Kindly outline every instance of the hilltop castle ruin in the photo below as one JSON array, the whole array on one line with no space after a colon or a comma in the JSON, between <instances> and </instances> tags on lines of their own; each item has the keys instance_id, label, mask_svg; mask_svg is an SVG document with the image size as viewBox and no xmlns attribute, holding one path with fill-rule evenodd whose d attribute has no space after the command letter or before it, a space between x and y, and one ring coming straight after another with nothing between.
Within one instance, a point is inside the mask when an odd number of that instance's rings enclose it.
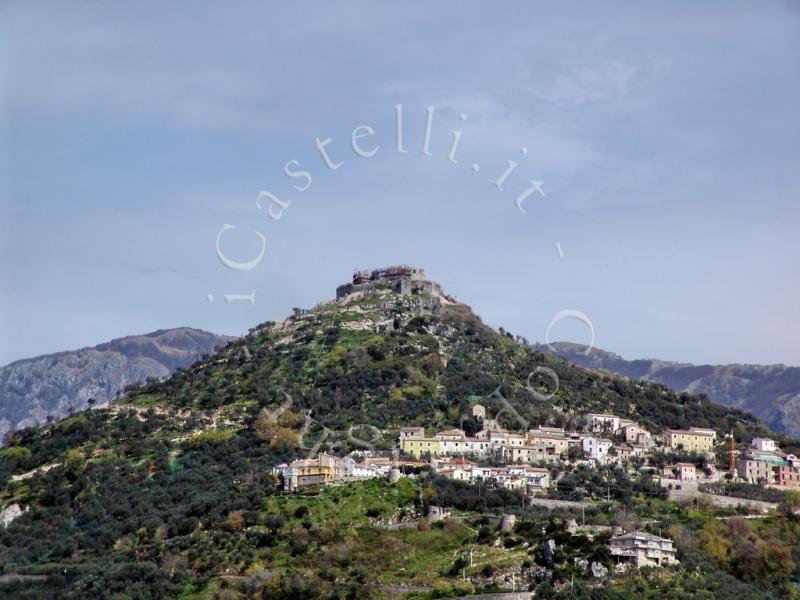
<instances>
[{"instance_id":1,"label":"hilltop castle ruin","mask_svg":"<svg viewBox=\"0 0 800 600\"><path fill-rule=\"evenodd\" d=\"M356 271L353 275L351 283L343 284L337 287L336 294L337 300L357 292L368 290L374 287L388 287L398 293L405 295L411 295L423 293L440 296L444 295L439 284L427 279L423 269L404 265L396 265L370 271Z\"/></svg>"}]
</instances>

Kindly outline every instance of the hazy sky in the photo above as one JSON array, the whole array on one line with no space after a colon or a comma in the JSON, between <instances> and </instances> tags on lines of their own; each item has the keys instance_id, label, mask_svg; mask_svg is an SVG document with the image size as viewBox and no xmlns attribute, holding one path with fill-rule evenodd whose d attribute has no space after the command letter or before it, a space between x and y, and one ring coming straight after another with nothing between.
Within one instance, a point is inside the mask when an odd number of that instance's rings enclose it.
<instances>
[{"instance_id":1,"label":"hazy sky","mask_svg":"<svg viewBox=\"0 0 800 600\"><path fill-rule=\"evenodd\" d=\"M554 314L569 308L585 313L594 324L597 345L631 358L650 357L696 362L800 362L800 5L792 2L626 3L459 3L305 3L291 7L251 3L88 3L5 2L0 5L0 364L28 356L94 344L119 336L184 325L233 334L330 297L354 270L399 262L419 265L490 323L540 342ZM254 260L265 237L264 259L251 271L230 271L216 256L215 242L224 224L235 225L220 237L223 255L238 262ZM552 338L588 341L588 330L577 322L561 321L552 329ZM290 203L277 221L255 204L261 190ZM311 173L312 185L300 193L306 178L289 179L282 170L290 159ZM397 151L395 109L402 104L405 155ZM513 203L532 180L544 182L524 203L525 215ZM325 148L338 169L328 170L314 144L332 138ZM490 181L504 171L510 159L519 164L498 189ZM434 107L427 154L422 153L428 106ZM362 125L356 144L372 158L357 156L349 143L354 128ZM222 296L255 292L255 306ZM447 160L455 129L461 131L454 163Z\"/></svg>"}]
</instances>

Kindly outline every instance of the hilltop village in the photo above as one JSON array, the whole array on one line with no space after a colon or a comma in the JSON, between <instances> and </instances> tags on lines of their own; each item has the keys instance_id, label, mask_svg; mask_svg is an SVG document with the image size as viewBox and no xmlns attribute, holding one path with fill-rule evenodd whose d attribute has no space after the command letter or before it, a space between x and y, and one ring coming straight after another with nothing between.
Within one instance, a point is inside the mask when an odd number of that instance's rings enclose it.
<instances>
[{"instance_id":1,"label":"hilltop village","mask_svg":"<svg viewBox=\"0 0 800 600\"><path fill-rule=\"evenodd\" d=\"M400 429L397 451L394 455L379 456L367 451L359 462L351 457L340 458L324 453L275 467L274 474L282 476L285 490L295 490L308 485L326 485L344 481L378 477L399 477L405 468L427 467L440 476L465 481L489 481L498 487L521 490L529 494L546 493L559 479L551 474L566 465L583 465L593 468L612 466L621 468L631 473L648 470L662 485L681 489L682 485L695 490L698 484L723 481L748 483L775 489L800 489L800 460L796 455L782 453L771 438L755 438L746 452L729 465L717 465L715 449L720 444L716 430L692 427L685 430L669 430L660 435L654 435L634 422L609 414L587 413L583 431L566 431L562 428L541 426L524 432L512 432L499 427L493 419L485 419L485 407L476 403L472 414L486 426L471 437L459 428L427 434L424 427L405 427ZM669 462L665 458L683 455L688 460Z\"/></svg>"},{"instance_id":2,"label":"hilltop village","mask_svg":"<svg viewBox=\"0 0 800 600\"><path fill-rule=\"evenodd\" d=\"M745 453L736 450L733 434L698 426L653 433L634 421L612 414L590 412L582 416L582 428L571 431L558 427L541 426L525 431L505 430L481 402L473 402L469 418L480 427L470 436L463 428L431 432L420 426L400 427L395 456L367 456L360 462L348 457L341 459L325 454L278 466L275 471L283 477L286 489L292 490L310 484L326 484L347 479L385 476L403 466L428 466L442 476L467 481L484 480L494 482L497 486L546 493L558 480L550 473L564 465L584 465L592 468L614 466L632 472L651 472L666 486L696 488L697 484L720 482L740 482L779 489L800 489L800 458L781 452L774 440L761 437L753 439ZM456 299L444 293L440 285L428 279L423 269L405 265L397 265L368 271L355 271L351 281L336 287L336 302L342 303L382 289L410 298L417 314L437 314L443 306L458 304ZM369 322L380 332L385 326L398 326L389 320L385 323ZM296 318L308 314L308 309L295 308Z\"/></svg>"},{"instance_id":3,"label":"hilltop village","mask_svg":"<svg viewBox=\"0 0 800 600\"><path fill-rule=\"evenodd\" d=\"M518 492L530 503L551 507L587 505L570 480L577 468L596 473L607 482L609 496L612 488L610 473L616 470L631 478L645 475L664 491L665 497L676 500L699 499L721 507L739 506L744 510L763 511L775 506L766 502L716 493L731 484L745 484L763 489L787 490L800 489L800 460L794 454L782 452L773 438L754 437L745 451L737 451L733 433L697 426L653 432L636 422L615 414L590 412L583 415L581 426L568 430L562 427L539 426L520 431L506 430L484 404L474 401L466 418L471 427L432 431L420 426L399 427L395 451L358 451L342 458L325 452L276 466L273 470L287 492L326 487L353 481L383 478L393 483L404 477L416 478L421 473L465 483ZM418 314L435 314L445 305L458 303L435 283L426 279L424 270L403 265L370 271L357 271L351 281L336 288L339 302L384 288L415 299ZM664 566L678 563L672 540L637 529L616 528L608 541L608 550L620 561L639 566ZM430 519L437 520L450 513L446 506L431 506Z\"/></svg>"},{"instance_id":4,"label":"hilltop village","mask_svg":"<svg viewBox=\"0 0 800 600\"><path fill-rule=\"evenodd\" d=\"M583 368L541 352L521 338L485 325L469 306L447 294L419 268L400 266L357 272L337 290L337 298L252 329L250 333L165 380L142 384L108 407L96 407L49 426L12 433L0 453L0 597L53 598L72 585L76 597L155 597L262 598L434 598L507 593L517 599L742 598L793 598L800 589L800 441L770 431L749 414L659 385ZM545 400L532 394L529 374L542 367L557 375L558 388Z\"/></svg>"},{"instance_id":5,"label":"hilltop village","mask_svg":"<svg viewBox=\"0 0 800 600\"><path fill-rule=\"evenodd\" d=\"M699 493L699 486L721 482L741 482L776 489L800 489L800 460L796 455L782 453L771 438L754 438L748 451L727 466L715 462L715 448L727 440L712 429L693 427L654 435L636 423L613 414L590 413L585 416L583 431L566 431L562 428L542 426L522 432L507 431L486 415L486 407L475 403L471 415L484 426L471 437L461 429L446 430L428 434L424 427L404 427L400 429L397 450L391 454L361 452L358 460L352 456L339 457L324 453L275 467L272 473L281 479L287 492L318 488L366 479L385 478L391 483L427 470L436 476L473 484L488 483L491 487L519 491L532 502L552 507L580 505L557 499L560 482L571 469L581 465L590 469L619 468L631 475L643 472L651 474L656 482L678 498ZM627 531L618 526L608 540L608 550L619 564L640 567L658 567L678 564L673 540L637 529ZM763 509L765 505L729 497L701 494L722 506ZM450 514L446 507L430 506L429 519L436 521ZM680 455L685 460L668 460Z\"/></svg>"}]
</instances>

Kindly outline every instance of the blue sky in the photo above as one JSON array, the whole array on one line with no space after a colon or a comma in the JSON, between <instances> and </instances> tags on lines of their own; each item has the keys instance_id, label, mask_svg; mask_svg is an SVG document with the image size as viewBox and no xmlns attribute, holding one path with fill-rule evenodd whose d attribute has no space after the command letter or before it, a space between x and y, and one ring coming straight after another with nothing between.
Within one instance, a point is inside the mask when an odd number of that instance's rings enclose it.
<instances>
[{"instance_id":1,"label":"blue sky","mask_svg":"<svg viewBox=\"0 0 800 600\"><path fill-rule=\"evenodd\" d=\"M630 358L651 357L692 362L800 363L800 207L800 9L796 3L602 3L487 3L465 2L280 6L261 3L120 5L7 2L0 5L0 364L28 356L95 344L119 336L184 325L232 334L328 298L353 270L400 262L420 265L491 324L541 342L553 315L564 309L580 310L592 320L598 346ZM217 259L214 242L224 223L238 227L223 234L224 254L241 262L257 255L260 231L267 243L263 260L250 272L229 271ZM291 203L277 222L255 207L262 189ZM300 193L282 171L292 158L312 175L312 186ZM555 324L551 337L586 342L589 332L576 321ZM380 146L373 158L357 157L349 145L353 129L365 124L376 132L359 140L365 150ZM406 154L396 152L394 107L402 103ZM513 200L532 180L541 181L545 196L532 194L520 213ZM327 170L313 141L332 139L327 149L341 168ZM492 183L510 159L519 164L499 191ZM434 106L428 156L422 153L427 107ZM461 130L455 164L447 160L453 130ZM255 306L221 297L256 292Z\"/></svg>"}]
</instances>

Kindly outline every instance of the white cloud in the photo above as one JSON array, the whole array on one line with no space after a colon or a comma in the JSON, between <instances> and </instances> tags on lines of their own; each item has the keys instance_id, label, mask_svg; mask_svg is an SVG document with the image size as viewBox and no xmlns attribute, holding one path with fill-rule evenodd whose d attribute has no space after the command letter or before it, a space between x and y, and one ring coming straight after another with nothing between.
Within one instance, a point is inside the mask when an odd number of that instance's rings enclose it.
<instances>
[{"instance_id":1,"label":"white cloud","mask_svg":"<svg viewBox=\"0 0 800 600\"><path fill-rule=\"evenodd\" d=\"M554 69L550 74L528 75L527 89L535 97L550 102L569 104L580 104L599 101L618 99L631 93L637 79L642 72L639 67L623 59L594 61L594 64L573 65L563 69Z\"/></svg>"}]
</instances>

